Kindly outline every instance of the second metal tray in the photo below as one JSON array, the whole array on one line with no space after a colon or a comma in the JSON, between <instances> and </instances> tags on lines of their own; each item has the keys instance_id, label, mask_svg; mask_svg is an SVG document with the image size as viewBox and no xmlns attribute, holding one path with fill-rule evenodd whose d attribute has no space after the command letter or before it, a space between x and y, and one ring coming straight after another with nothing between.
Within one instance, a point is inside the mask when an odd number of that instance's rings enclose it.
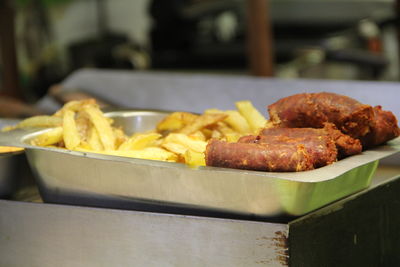
<instances>
[{"instance_id":1,"label":"second metal tray","mask_svg":"<svg viewBox=\"0 0 400 267\"><path fill-rule=\"evenodd\" d=\"M16 188L18 178L16 174L17 165L23 156L24 158L23 151L12 152L0 153L0 198L6 198L11 196L14 192ZM0 118L0 131L4 127L18 123L18 120Z\"/></svg>"}]
</instances>

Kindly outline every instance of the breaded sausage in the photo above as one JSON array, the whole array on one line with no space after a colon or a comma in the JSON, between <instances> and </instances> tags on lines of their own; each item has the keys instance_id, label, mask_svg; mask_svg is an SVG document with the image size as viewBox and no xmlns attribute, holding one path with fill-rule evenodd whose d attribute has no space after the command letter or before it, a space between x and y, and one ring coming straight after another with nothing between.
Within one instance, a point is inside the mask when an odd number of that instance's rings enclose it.
<instances>
[{"instance_id":1,"label":"breaded sausage","mask_svg":"<svg viewBox=\"0 0 400 267\"><path fill-rule=\"evenodd\" d=\"M397 120L393 113L389 111L384 111L381 106L376 106L373 108L374 112L374 116L372 128L370 133L361 139L364 147L367 148L382 144L386 142L399 136L400 135L400 131Z\"/></svg>"},{"instance_id":2,"label":"breaded sausage","mask_svg":"<svg viewBox=\"0 0 400 267\"><path fill-rule=\"evenodd\" d=\"M327 135L327 133L321 129L303 128L268 128L270 129L265 129L260 132L260 136L254 142L265 144L276 144L299 145L303 145L307 150L313 162L315 168L316 168L331 164L337 160L338 152L335 143L331 137ZM238 141L243 143L243 139Z\"/></svg>"},{"instance_id":3,"label":"breaded sausage","mask_svg":"<svg viewBox=\"0 0 400 267\"><path fill-rule=\"evenodd\" d=\"M365 105L349 97L332 93L323 92L321 93L310 93L298 94L283 98L273 104L268 106L268 110L271 122L275 125L280 127L295 128L301 128L305 127L316 128L322 128L325 122L331 122L342 132L349 135L354 138L361 138L371 132L372 121L374 114L373 109L370 105Z\"/></svg>"},{"instance_id":4,"label":"breaded sausage","mask_svg":"<svg viewBox=\"0 0 400 267\"><path fill-rule=\"evenodd\" d=\"M264 171L287 172L310 170L314 168L312 160L306 148L302 145L268 144L244 143L229 143L215 139L211 139L208 144L205 152L206 164L208 166L223 167L241 169Z\"/></svg>"}]
</instances>

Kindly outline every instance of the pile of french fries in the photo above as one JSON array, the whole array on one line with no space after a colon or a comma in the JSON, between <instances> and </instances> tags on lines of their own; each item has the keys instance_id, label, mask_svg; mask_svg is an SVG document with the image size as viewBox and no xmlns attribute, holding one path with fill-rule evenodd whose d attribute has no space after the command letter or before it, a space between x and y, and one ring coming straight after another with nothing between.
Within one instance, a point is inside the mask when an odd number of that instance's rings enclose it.
<instances>
[{"instance_id":1,"label":"pile of french fries","mask_svg":"<svg viewBox=\"0 0 400 267\"><path fill-rule=\"evenodd\" d=\"M62 148L73 150L119 156L185 163L191 166L205 166L204 153L209 139L214 138L234 142L242 136L255 133L266 124L266 120L250 101L240 101L235 103L237 110L230 110L224 111L216 109L209 109L200 115L187 112L174 112L170 114L157 124L154 130L140 133L135 133L131 136L127 136L121 128L113 126L113 120L105 116L94 99L68 102L52 116L37 116L26 119L18 124L16 128L35 127L50 127L51 129L39 135L31 141L31 145Z\"/></svg>"}]
</instances>

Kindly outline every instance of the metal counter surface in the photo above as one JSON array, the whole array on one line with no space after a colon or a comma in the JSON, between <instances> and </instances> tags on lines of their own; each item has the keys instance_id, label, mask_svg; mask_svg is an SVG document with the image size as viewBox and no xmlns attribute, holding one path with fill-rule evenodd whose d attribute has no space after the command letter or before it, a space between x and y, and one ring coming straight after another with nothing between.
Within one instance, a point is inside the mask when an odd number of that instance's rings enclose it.
<instances>
[{"instance_id":1,"label":"metal counter surface","mask_svg":"<svg viewBox=\"0 0 400 267\"><path fill-rule=\"evenodd\" d=\"M252 266L256 265L283 266L286 261L285 247L282 241L287 234L287 226L283 224L276 224L234 220L218 219L114 210L8 201L0 200L0 266L138 266Z\"/></svg>"},{"instance_id":2,"label":"metal counter surface","mask_svg":"<svg viewBox=\"0 0 400 267\"><path fill-rule=\"evenodd\" d=\"M302 217L276 223L189 216L107 209L16 201L0 200L0 266L205 266L320 266L322 260L329 266L335 266L338 255L352 255L342 259L343 266L360 266L353 263L370 261L370 265L362 266L375 266L396 249L396 245L380 250L376 249L387 244L396 244L399 233L389 231L390 224L387 216L397 214L398 209L389 209L389 204L400 203L400 196L396 191L400 186L400 166L379 166L373 180L373 184L370 188ZM381 216L374 206L384 207L387 233L381 237L382 241L373 243L368 248L370 234L377 238L374 228L383 226L372 219L380 220ZM400 263L399 255L389 258L390 261ZM365 226L364 231L358 228L360 223ZM396 223L399 219L397 215L391 222ZM29 201L38 201L29 196ZM334 250L326 251L326 246ZM370 224L366 224L364 220L369 220ZM342 244L349 244L342 249ZM312 251L306 250L309 245ZM335 220L333 225L329 220ZM337 238L336 243L332 239Z\"/></svg>"},{"instance_id":3,"label":"metal counter surface","mask_svg":"<svg viewBox=\"0 0 400 267\"><path fill-rule=\"evenodd\" d=\"M234 101L249 100L266 116L266 106L273 103L283 97L298 93L324 91L347 95L354 98L363 103L371 105L382 105L383 109L390 110L399 118L400 114L400 108L398 104L400 84L395 82L357 81L300 79L290 80L271 78L258 78L247 76L194 74L170 72L155 72L100 70L83 69L75 72L62 82L63 91L70 91L81 90L120 106L133 109L143 109L182 110L200 113L209 108L234 109ZM45 98L37 104L43 107L56 109L60 106L49 98Z\"/></svg>"}]
</instances>

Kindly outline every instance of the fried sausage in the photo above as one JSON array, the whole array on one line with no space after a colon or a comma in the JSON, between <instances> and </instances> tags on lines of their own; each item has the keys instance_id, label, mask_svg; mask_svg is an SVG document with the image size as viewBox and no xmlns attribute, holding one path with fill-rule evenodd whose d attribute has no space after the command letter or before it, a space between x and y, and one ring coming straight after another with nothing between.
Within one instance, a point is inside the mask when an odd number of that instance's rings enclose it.
<instances>
[{"instance_id":1,"label":"fried sausage","mask_svg":"<svg viewBox=\"0 0 400 267\"><path fill-rule=\"evenodd\" d=\"M337 160L338 152L334 141L323 129L301 128L267 128L269 129L264 129L260 132L260 136L254 142L260 143L273 144L302 145L306 148L313 162L315 168L316 168L331 164ZM238 141L243 143L243 139Z\"/></svg>"},{"instance_id":2,"label":"fried sausage","mask_svg":"<svg viewBox=\"0 0 400 267\"><path fill-rule=\"evenodd\" d=\"M388 111L384 111L381 106L376 106L373 108L374 114L373 125L370 133L361 139L364 147L367 148L382 144L386 142L399 136L400 135L400 131L397 120L395 116L392 112Z\"/></svg>"},{"instance_id":3,"label":"fried sausage","mask_svg":"<svg viewBox=\"0 0 400 267\"><path fill-rule=\"evenodd\" d=\"M205 154L206 162L207 166L223 167L241 169L264 171L286 172L310 170L314 168L313 162L306 148L302 145L270 144L244 143L230 143L212 138L208 143Z\"/></svg>"},{"instance_id":4,"label":"fried sausage","mask_svg":"<svg viewBox=\"0 0 400 267\"><path fill-rule=\"evenodd\" d=\"M295 128L301 128L305 127L316 128L323 128L325 122L331 122L342 132L349 135L354 138L361 138L371 132L371 124L374 114L373 109L370 105L365 105L349 97L332 93L323 92L321 93L306 93L293 95L282 99L268 106L268 110L271 122L275 125L280 127Z\"/></svg>"}]
</instances>

